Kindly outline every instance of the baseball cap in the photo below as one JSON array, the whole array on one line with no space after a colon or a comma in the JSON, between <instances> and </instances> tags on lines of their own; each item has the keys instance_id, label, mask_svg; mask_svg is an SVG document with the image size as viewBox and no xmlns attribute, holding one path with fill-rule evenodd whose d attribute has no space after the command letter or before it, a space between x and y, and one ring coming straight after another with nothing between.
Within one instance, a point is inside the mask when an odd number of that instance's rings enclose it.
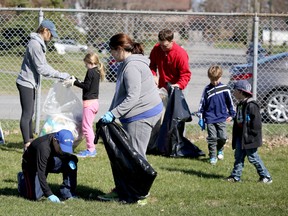
<instances>
[{"instance_id":1,"label":"baseball cap","mask_svg":"<svg viewBox=\"0 0 288 216\"><path fill-rule=\"evenodd\" d=\"M252 88L250 84L247 80L241 80L237 81L234 85L234 89L240 90L247 93L251 95L253 95L251 91Z\"/></svg>"},{"instance_id":2,"label":"baseball cap","mask_svg":"<svg viewBox=\"0 0 288 216\"><path fill-rule=\"evenodd\" d=\"M61 150L64 152L72 154L73 152L73 146L74 138L72 132L68 130L64 129L63 129L55 133L55 134L54 138L58 140Z\"/></svg>"},{"instance_id":3,"label":"baseball cap","mask_svg":"<svg viewBox=\"0 0 288 216\"><path fill-rule=\"evenodd\" d=\"M49 29L49 30L54 38L58 38L58 34L56 32L56 28L53 22L48 19L46 19L42 21L41 26L45 28Z\"/></svg>"}]
</instances>

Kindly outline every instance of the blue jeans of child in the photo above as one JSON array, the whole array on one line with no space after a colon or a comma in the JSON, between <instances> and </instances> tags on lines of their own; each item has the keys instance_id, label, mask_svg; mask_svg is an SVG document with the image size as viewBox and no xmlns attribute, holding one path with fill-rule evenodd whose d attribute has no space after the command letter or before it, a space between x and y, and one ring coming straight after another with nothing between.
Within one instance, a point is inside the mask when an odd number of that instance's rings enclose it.
<instances>
[{"instance_id":1,"label":"blue jeans of child","mask_svg":"<svg viewBox=\"0 0 288 216\"><path fill-rule=\"evenodd\" d=\"M260 177L271 177L263 162L259 156L257 152L257 149L259 148L246 149L242 149L241 140L240 136L239 138L236 139L236 148L234 154L235 159L233 171L232 171L230 176L240 180L240 178L242 174L242 169L243 171L245 157L247 156L249 162L254 165Z\"/></svg>"}]
</instances>

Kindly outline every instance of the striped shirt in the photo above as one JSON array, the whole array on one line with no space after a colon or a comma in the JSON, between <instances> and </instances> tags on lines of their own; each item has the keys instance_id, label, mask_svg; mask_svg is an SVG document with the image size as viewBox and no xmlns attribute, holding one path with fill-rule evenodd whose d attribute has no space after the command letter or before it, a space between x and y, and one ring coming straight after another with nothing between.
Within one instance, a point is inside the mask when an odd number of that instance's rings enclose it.
<instances>
[{"instance_id":1,"label":"striped shirt","mask_svg":"<svg viewBox=\"0 0 288 216\"><path fill-rule=\"evenodd\" d=\"M216 86L215 86L210 83L210 84L206 86L204 90L201 98L199 107L198 112L200 112L201 113L203 118L207 124L212 123L214 123L225 122L228 117L230 116L233 118L235 115L235 110L232 99L230 90L227 85L220 83Z\"/></svg>"}]
</instances>

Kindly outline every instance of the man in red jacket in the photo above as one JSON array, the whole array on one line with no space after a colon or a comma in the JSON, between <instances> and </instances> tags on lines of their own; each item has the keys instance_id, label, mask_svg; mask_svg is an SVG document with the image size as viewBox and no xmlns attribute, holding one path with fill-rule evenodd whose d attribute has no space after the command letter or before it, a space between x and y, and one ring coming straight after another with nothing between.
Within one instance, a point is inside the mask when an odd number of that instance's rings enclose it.
<instances>
[{"instance_id":1,"label":"man in red jacket","mask_svg":"<svg viewBox=\"0 0 288 216\"><path fill-rule=\"evenodd\" d=\"M173 41L174 33L168 29L164 29L159 32L158 37L159 42L154 46L150 54L150 68L155 78L155 81L159 88L163 87L167 89L167 84L170 83L172 87L179 87L182 91L186 87L191 77L191 72L189 66L189 58L187 52L183 48ZM157 75L157 68L158 70L158 78Z\"/></svg>"}]
</instances>

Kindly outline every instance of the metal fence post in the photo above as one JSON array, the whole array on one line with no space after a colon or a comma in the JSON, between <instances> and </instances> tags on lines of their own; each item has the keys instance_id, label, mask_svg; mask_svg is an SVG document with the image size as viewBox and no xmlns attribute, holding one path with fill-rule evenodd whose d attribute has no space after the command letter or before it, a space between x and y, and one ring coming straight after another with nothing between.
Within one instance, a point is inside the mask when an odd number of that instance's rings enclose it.
<instances>
[{"instance_id":1,"label":"metal fence post","mask_svg":"<svg viewBox=\"0 0 288 216\"><path fill-rule=\"evenodd\" d=\"M256 13L254 20L254 25L253 33L254 31L253 40L253 74L253 83L252 87L253 97L256 101L257 97L257 81L258 59L258 40L259 22L259 18Z\"/></svg>"},{"instance_id":2,"label":"metal fence post","mask_svg":"<svg viewBox=\"0 0 288 216\"><path fill-rule=\"evenodd\" d=\"M40 122L41 106L41 87L42 77L40 74L39 79L39 85L36 91L36 103L35 120L35 133L38 134L39 134L40 130ZM39 24L38 26L40 26L40 25L43 20L44 13L43 13L42 9L40 9L39 14L38 20Z\"/></svg>"}]
</instances>

